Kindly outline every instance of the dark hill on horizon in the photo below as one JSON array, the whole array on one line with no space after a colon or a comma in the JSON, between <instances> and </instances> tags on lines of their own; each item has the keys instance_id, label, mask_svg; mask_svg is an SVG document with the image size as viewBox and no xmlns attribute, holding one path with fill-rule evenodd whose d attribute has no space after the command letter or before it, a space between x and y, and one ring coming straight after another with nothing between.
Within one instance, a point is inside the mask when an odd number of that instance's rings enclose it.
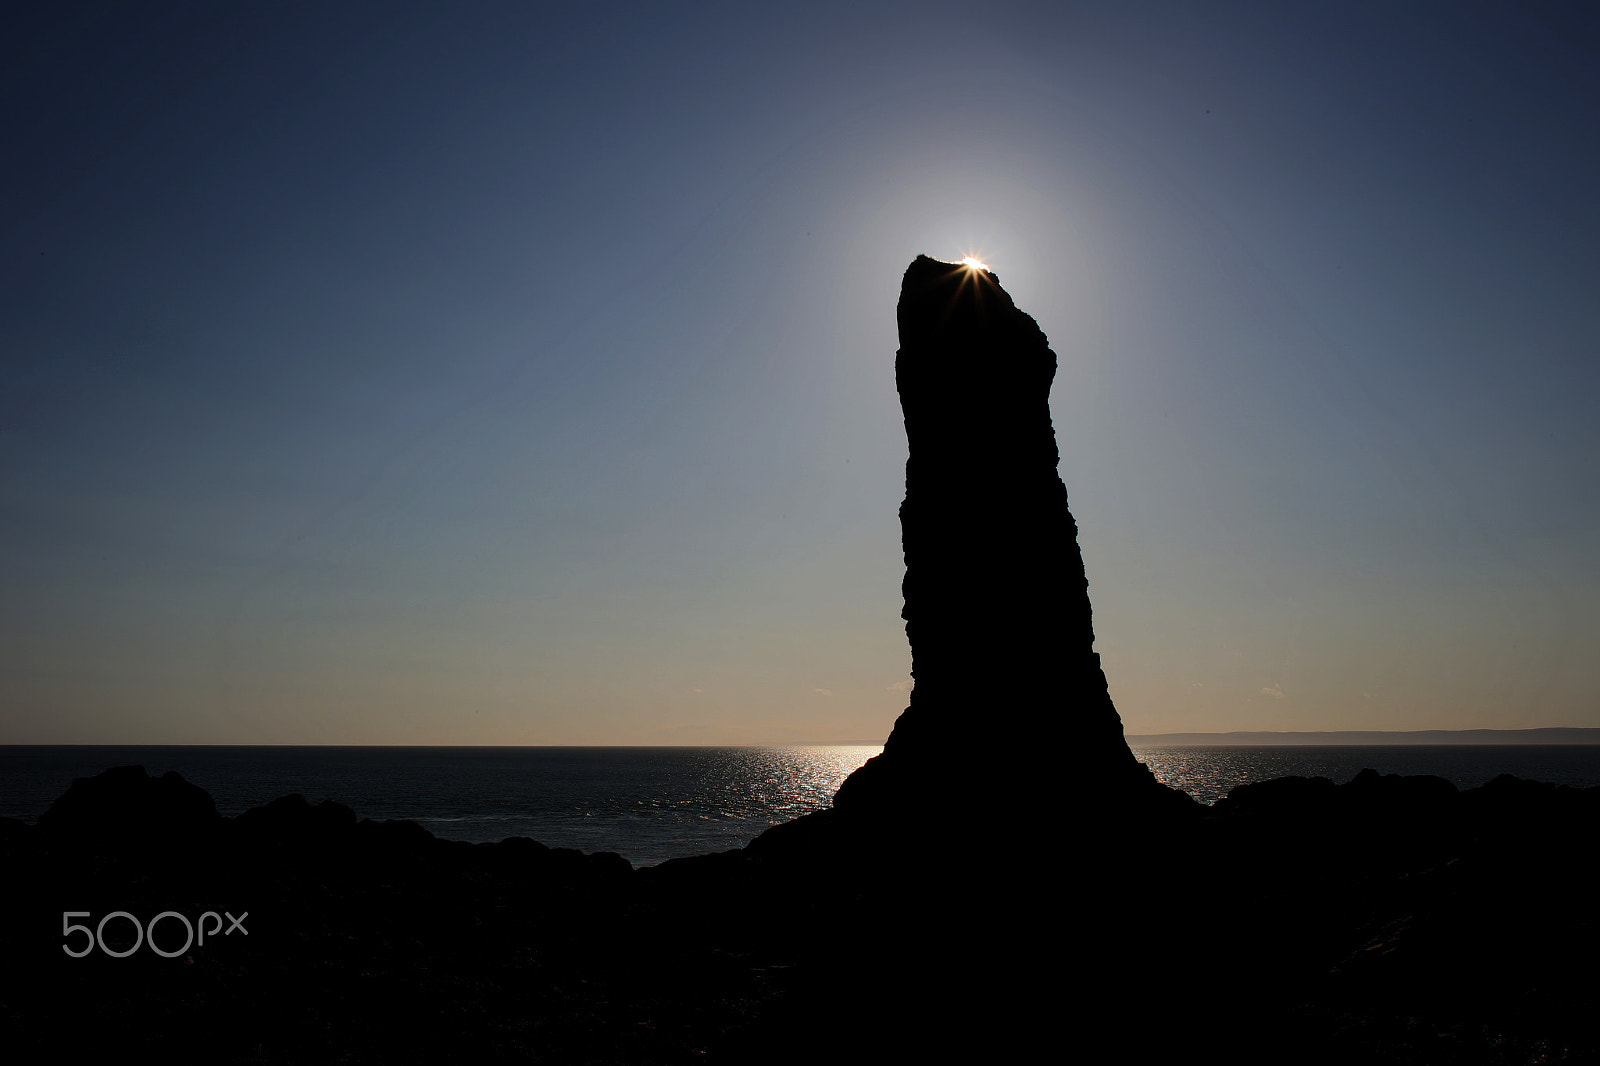
<instances>
[{"instance_id":1,"label":"dark hill on horizon","mask_svg":"<svg viewBox=\"0 0 1600 1066\"><path fill-rule=\"evenodd\" d=\"M1566 727L1543 728L1386 731L1381 730L1331 731L1234 731L1223 733L1192 732L1155 734L1126 734L1127 743L1136 746L1217 746L1324 745L1328 746L1391 745L1600 745L1600 728Z\"/></svg>"}]
</instances>

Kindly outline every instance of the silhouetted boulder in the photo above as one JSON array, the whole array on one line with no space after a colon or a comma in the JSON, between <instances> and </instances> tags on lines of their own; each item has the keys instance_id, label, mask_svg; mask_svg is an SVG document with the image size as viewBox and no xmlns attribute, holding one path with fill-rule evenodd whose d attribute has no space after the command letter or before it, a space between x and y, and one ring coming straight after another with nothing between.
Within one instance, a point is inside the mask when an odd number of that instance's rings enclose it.
<instances>
[{"instance_id":1,"label":"silhouetted boulder","mask_svg":"<svg viewBox=\"0 0 1600 1066\"><path fill-rule=\"evenodd\" d=\"M1379 808L1389 813L1435 810L1454 804L1459 794L1455 785L1446 779L1432 775L1379 774L1376 770L1365 768L1350 781L1338 788L1347 801L1369 809Z\"/></svg>"},{"instance_id":2,"label":"silhouetted boulder","mask_svg":"<svg viewBox=\"0 0 1600 1066\"><path fill-rule=\"evenodd\" d=\"M327 799L316 805L310 804L303 795L297 793L277 798L265 805L247 810L236 819L240 831L256 835L296 838L301 841L311 840L328 841L347 837L357 824L357 814L349 807Z\"/></svg>"},{"instance_id":3,"label":"silhouetted boulder","mask_svg":"<svg viewBox=\"0 0 1600 1066\"><path fill-rule=\"evenodd\" d=\"M602 851L587 854L587 861L590 872L593 876L614 881L627 877L634 869L630 861L616 852Z\"/></svg>"},{"instance_id":4,"label":"silhouetted boulder","mask_svg":"<svg viewBox=\"0 0 1600 1066\"><path fill-rule=\"evenodd\" d=\"M1552 783L1520 778L1508 773L1502 773L1474 791L1479 802L1493 805L1503 810L1536 809L1563 802L1576 802L1578 794L1585 792L1596 792L1600 790L1579 790Z\"/></svg>"},{"instance_id":5,"label":"silhouetted boulder","mask_svg":"<svg viewBox=\"0 0 1600 1066\"><path fill-rule=\"evenodd\" d=\"M1334 801L1335 785L1329 778L1321 777L1286 776L1279 778L1239 785L1212 805L1213 814L1234 816L1247 815L1260 815L1277 817L1299 816L1326 811Z\"/></svg>"},{"instance_id":6,"label":"silhouetted boulder","mask_svg":"<svg viewBox=\"0 0 1600 1066\"><path fill-rule=\"evenodd\" d=\"M550 848L541 842L522 836L514 836L483 847L480 862L489 868L508 873L530 869L548 862Z\"/></svg>"},{"instance_id":7,"label":"silhouetted boulder","mask_svg":"<svg viewBox=\"0 0 1600 1066\"><path fill-rule=\"evenodd\" d=\"M416 821L407 819L387 819L380 821L372 819L362 819L356 826L358 839L366 846L396 849L418 849L430 846L438 839Z\"/></svg>"},{"instance_id":8,"label":"silhouetted boulder","mask_svg":"<svg viewBox=\"0 0 1600 1066\"><path fill-rule=\"evenodd\" d=\"M214 831L222 820L210 795L172 770L155 779L141 766L113 767L93 777L75 779L69 789L38 819L39 832L54 840L131 849L161 843L177 843Z\"/></svg>"}]
</instances>

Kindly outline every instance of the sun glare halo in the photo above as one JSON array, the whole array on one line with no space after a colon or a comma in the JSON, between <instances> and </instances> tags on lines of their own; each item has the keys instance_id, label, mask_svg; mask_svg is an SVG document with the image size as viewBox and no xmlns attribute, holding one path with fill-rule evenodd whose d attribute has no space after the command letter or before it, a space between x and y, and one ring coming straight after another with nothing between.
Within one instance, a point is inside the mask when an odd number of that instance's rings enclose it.
<instances>
[{"instance_id":1,"label":"sun glare halo","mask_svg":"<svg viewBox=\"0 0 1600 1066\"><path fill-rule=\"evenodd\" d=\"M975 257L969 255L964 257L960 261L960 265L970 269L982 270L987 273L991 272L988 265Z\"/></svg>"}]
</instances>

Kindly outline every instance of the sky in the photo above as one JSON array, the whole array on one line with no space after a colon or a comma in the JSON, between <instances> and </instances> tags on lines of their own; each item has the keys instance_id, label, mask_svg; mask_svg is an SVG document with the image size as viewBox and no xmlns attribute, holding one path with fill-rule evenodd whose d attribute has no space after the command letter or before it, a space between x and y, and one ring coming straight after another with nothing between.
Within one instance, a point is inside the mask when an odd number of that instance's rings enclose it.
<instances>
[{"instance_id":1,"label":"sky","mask_svg":"<svg viewBox=\"0 0 1600 1066\"><path fill-rule=\"evenodd\" d=\"M0 202L0 742L120 744L878 744L908 700L898 517L906 450L893 376L898 279L915 255L981 255L1059 354L1051 405L1112 694L1129 732L1600 726L1600 342L1600 22L1591 6L1553 3L611 3L60 3L5 15ZM1040 661L1022 678L996 673L992 705L973 709L974 741L1015 740L1007 691L1053 669Z\"/></svg>"}]
</instances>

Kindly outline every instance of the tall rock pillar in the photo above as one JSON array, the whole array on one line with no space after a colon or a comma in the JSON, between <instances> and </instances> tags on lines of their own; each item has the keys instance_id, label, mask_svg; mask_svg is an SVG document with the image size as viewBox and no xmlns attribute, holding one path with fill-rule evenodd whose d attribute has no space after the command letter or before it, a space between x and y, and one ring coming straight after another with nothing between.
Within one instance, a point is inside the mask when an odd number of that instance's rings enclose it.
<instances>
[{"instance_id":1,"label":"tall rock pillar","mask_svg":"<svg viewBox=\"0 0 1600 1066\"><path fill-rule=\"evenodd\" d=\"M1096 653L1086 575L1063 482L1048 401L1057 362L1033 318L1018 309L992 273L918 256L904 275L897 312L900 344L895 373L909 444L905 499L900 509L905 563L903 615L912 651L915 687L881 754L846 781L834 799L839 812L910 812L946 796L955 809L971 802L970 788L981 787L986 808L1007 795L1020 802L1094 801L1186 801L1158 783L1130 753Z\"/></svg>"}]
</instances>

